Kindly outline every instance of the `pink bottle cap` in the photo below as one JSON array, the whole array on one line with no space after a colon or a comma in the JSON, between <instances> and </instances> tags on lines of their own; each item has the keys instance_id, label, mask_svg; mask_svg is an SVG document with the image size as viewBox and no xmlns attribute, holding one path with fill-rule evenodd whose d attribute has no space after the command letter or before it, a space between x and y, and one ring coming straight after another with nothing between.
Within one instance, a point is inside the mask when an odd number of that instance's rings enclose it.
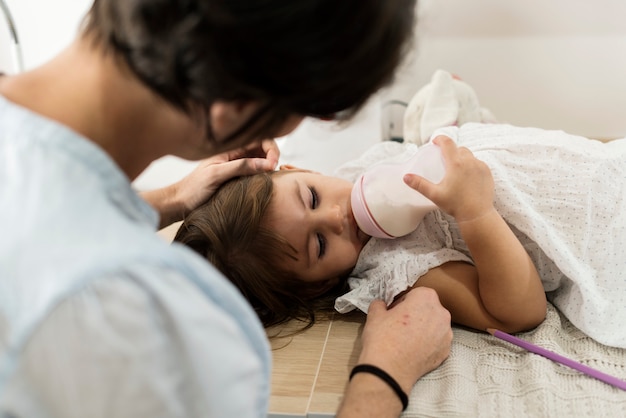
<instances>
[{"instance_id":1,"label":"pink bottle cap","mask_svg":"<svg viewBox=\"0 0 626 418\"><path fill-rule=\"evenodd\" d=\"M373 217L368 207L363 194L363 174L357 180L352 189L351 196L351 205L353 214L360 229L368 235L378 238L394 238L394 236L390 235L380 227Z\"/></svg>"}]
</instances>

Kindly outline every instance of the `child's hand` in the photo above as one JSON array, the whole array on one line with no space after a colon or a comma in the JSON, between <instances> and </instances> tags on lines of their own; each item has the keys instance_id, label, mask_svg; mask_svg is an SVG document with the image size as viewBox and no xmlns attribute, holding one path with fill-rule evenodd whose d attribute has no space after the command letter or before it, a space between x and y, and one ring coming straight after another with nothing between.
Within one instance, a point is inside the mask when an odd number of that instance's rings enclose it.
<instances>
[{"instance_id":1,"label":"child's hand","mask_svg":"<svg viewBox=\"0 0 626 418\"><path fill-rule=\"evenodd\" d=\"M460 222L476 219L493 210L494 184L491 172L486 164L475 158L471 151L464 147L457 147L453 140L445 136L438 136L432 141L441 147L446 169L446 173L442 181L438 184L434 184L420 176L408 173L404 178L405 183L434 202L437 206Z\"/></svg>"}]
</instances>

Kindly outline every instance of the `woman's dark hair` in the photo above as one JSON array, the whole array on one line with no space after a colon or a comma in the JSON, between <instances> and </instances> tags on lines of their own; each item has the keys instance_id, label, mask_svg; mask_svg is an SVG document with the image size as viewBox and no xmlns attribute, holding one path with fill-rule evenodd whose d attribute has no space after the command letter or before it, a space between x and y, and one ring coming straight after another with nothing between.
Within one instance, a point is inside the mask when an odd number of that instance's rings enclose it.
<instances>
[{"instance_id":1,"label":"woman's dark hair","mask_svg":"<svg viewBox=\"0 0 626 418\"><path fill-rule=\"evenodd\" d=\"M190 213L179 228L174 240L188 246L205 258L221 271L241 292L254 308L265 327L279 324L291 319L302 320L305 329L314 324L317 316L332 312L334 299L347 290L345 281L322 294L318 291L320 284L306 282L298 279L295 273L281 268L286 258L295 258L296 251L288 242L265 225L266 216L273 192L272 176L289 173L279 171L272 174L266 173L237 178L226 183L203 205Z\"/></svg>"},{"instance_id":2,"label":"woman's dark hair","mask_svg":"<svg viewBox=\"0 0 626 418\"><path fill-rule=\"evenodd\" d=\"M341 113L347 119L362 106L373 93L390 82L412 36L416 0L108 0L95 0L84 22L83 33L104 49L122 59L139 79L166 100L187 113L199 108L205 111L217 100L234 101L256 100L263 105L257 115L229 138L233 138L247 129L258 138L271 137L288 115L323 117Z\"/></svg>"}]
</instances>

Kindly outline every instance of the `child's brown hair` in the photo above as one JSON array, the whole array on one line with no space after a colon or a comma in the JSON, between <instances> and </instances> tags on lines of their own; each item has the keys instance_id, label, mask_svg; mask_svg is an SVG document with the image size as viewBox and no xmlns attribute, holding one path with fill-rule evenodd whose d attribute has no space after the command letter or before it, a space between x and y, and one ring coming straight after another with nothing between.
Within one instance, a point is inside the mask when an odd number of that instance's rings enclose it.
<instances>
[{"instance_id":1,"label":"child's brown hair","mask_svg":"<svg viewBox=\"0 0 626 418\"><path fill-rule=\"evenodd\" d=\"M296 257L296 250L284 239L265 226L264 222L273 193L272 176L284 175L289 172L273 172L232 179L221 187L209 201L188 215L179 229L174 240L188 246L204 257L223 273L241 292L250 303L265 326L276 325L295 318L305 322L305 328L310 326L316 321L316 315L331 311L334 299L345 291L345 281L320 295L319 284L300 281L295 272L287 271L280 267L284 259Z\"/></svg>"}]
</instances>

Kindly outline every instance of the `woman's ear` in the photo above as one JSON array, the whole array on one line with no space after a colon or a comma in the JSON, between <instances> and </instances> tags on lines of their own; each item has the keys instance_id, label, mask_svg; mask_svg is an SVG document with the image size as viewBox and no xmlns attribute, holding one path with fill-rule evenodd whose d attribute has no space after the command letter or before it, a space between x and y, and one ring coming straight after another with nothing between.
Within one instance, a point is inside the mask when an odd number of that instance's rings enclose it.
<instances>
[{"instance_id":1,"label":"woman's ear","mask_svg":"<svg viewBox=\"0 0 626 418\"><path fill-rule=\"evenodd\" d=\"M230 101L216 100L210 107L210 123L216 140L220 140L227 137L242 126L258 111L260 104L254 101Z\"/></svg>"}]
</instances>

